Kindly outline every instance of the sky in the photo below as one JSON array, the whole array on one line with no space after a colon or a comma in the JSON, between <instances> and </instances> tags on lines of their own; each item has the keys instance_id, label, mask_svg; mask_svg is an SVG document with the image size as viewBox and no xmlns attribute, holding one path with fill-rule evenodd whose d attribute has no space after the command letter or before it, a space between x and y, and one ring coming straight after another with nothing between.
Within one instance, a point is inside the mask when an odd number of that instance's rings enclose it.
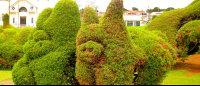
<instances>
[{"instance_id":1,"label":"sky","mask_svg":"<svg viewBox=\"0 0 200 86\"><path fill-rule=\"evenodd\" d=\"M172 7L176 9L179 8L183 8L190 4L190 3L195 0L124 0L124 8L128 9L126 10L131 10L133 6L134 7L136 7L140 10L138 11L146 11L148 8L153 9L155 7L159 7L161 9L165 9L169 7ZM40 8L39 12L41 12L44 8L48 7L52 7L52 9L59 0L52 0L46 1L42 0L36 5ZM108 5L111 0L96 0L96 4L95 5L99 6L98 10L100 11L98 12L105 12ZM3 12L4 12L8 9L5 8L8 8L8 2L4 1L0 1L0 13ZM81 1L77 3L81 6L79 6L79 9L83 8L88 5L85 2L85 0L79 0ZM11 0L12 2L16 2L18 0ZM29 0L30 2L34 0Z\"/></svg>"}]
</instances>

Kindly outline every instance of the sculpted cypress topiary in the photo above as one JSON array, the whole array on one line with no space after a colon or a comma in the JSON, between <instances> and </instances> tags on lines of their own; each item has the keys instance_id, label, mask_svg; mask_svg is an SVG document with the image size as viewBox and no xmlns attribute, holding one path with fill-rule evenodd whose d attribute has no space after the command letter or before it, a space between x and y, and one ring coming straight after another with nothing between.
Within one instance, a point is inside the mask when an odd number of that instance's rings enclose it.
<instances>
[{"instance_id":1,"label":"sculpted cypress topiary","mask_svg":"<svg viewBox=\"0 0 200 86\"><path fill-rule=\"evenodd\" d=\"M145 53L148 57L144 63L139 66L138 67L138 77L136 80L135 84L138 85L157 85L161 83L164 78L166 73L169 69L171 67L172 67L175 62L176 58L176 53L173 47L169 44L167 39L162 39L166 37L167 36L158 31L150 31L143 29L146 27L128 27L129 32L132 39L133 44L135 44L137 45L145 51Z\"/></svg>"},{"instance_id":2,"label":"sculpted cypress topiary","mask_svg":"<svg viewBox=\"0 0 200 86\"><path fill-rule=\"evenodd\" d=\"M155 19L148 24L147 27L150 30L159 30L166 34L169 39L169 43L175 48L177 53L178 53L176 38L176 35L179 29L185 24L193 20L198 20L200 16L200 10L199 5L200 7L200 2L199 0L195 0L195 1L186 7L181 9L176 9L171 11L165 12L160 15Z\"/></svg>"},{"instance_id":3,"label":"sculpted cypress topiary","mask_svg":"<svg viewBox=\"0 0 200 86\"><path fill-rule=\"evenodd\" d=\"M4 13L3 20L3 28L8 28L9 26L9 16L7 12L5 15Z\"/></svg>"},{"instance_id":4,"label":"sculpted cypress topiary","mask_svg":"<svg viewBox=\"0 0 200 86\"><path fill-rule=\"evenodd\" d=\"M125 85L129 85L134 84L134 80L135 78L134 74L134 70L136 63L139 63L139 59L141 59L141 63L145 58L146 56L143 54L141 49L132 43L125 25L123 18L123 0L112 0L107 8L107 10L100 23L101 24L97 24L97 19L89 20L83 22L84 26L80 30L77 36L77 43L76 47L77 47L76 53L77 57L76 61L76 76L78 80L81 85L118 85L116 84ZM97 15L94 11L92 12L87 12L92 16ZM83 15L84 19L90 19L89 16ZM86 10L90 9L91 10L93 9L89 8L89 6ZM138 52L137 54L135 53Z\"/></svg>"},{"instance_id":5,"label":"sculpted cypress topiary","mask_svg":"<svg viewBox=\"0 0 200 86\"><path fill-rule=\"evenodd\" d=\"M200 35L200 20L193 20L195 21L191 21L186 24L182 27L181 27L176 36L177 36L177 44L179 51L180 56L184 58L183 59L187 58L188 57L187 53L188 54L192 52L195 52L195 49L197 52L199 48L198 45L199 47Z\"/></svg>"},{"instance_id":6,"label":"sculpted cypress topiary","mask_svg":"<svg viewBox=\"0 0 200 86\"><path fill-rule=\"evenodd\" d=\"M36 23L37 28L41 30L44 28L42 27L44 23L48 18L52 12L53 10L53 8L47 7L49 8L45 8L39 15Z\"/></svg>"},{"instance_id":7,"label":"sculpted cypress topiary","mask_svg":"<svg viewBox=\"0 0 200 86\"><path fill-rule=\"evenodd\" d=\"M43 24L42 29L40 28L38 29L36 28L32 30L28 38L29 40L25 44L23 48L23 50L25 53L22 59L15 64L14 67L12 71L13 80L16 85L26 84L27 85L31 84L32 85L71 85L77 85L78 83L76 79L75 78L75 63L76 37L77 33L81 26L80 14L77 3L75 1L71 0L60 0L55 6L52 13L51 14Z\"/></svg>"}]
</instances>

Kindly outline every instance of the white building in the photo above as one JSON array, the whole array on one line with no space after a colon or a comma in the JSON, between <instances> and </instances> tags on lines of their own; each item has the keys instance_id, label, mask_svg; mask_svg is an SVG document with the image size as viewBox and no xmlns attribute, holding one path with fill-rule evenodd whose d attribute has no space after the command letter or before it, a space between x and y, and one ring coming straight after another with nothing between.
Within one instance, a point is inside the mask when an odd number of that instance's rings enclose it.
<instances>
[{"instance_id":1,"label":"white building","mask_svg":"<svg viewBox=\"0 0 200 86\"><path fill-rule=\"evenodd\" d=\"M140 11L134 10L132 11L124 11L123 18L124 16L124 20L127 26L144 26L145 24L144 20L145 21L149 20L148 19L147 13L144 11Z\"/></svg>"},{"instance_id":2,"label":"white building","mask_svg":"<svg viewBox=\"0 0 200 86\"><path fill-rule=\"evenodd\" d=\"M19 1L18 3L18 0L11 0L10 9L10 24L16 27L23 27L27 26L36 27L36 21L40 12L45 8L43 7L42 9L38 10L39 7L37 6L41 5L38 0L19 0ZM3 19L2 19L4 14L7 13L9 14L9 6L6 13L5 10L3 13L0 9L0 25L3 25ZM50 0L46 0L44 1L48 1ZM19 5L17 4L19 3Z\"/></svg>"}]
</instances>

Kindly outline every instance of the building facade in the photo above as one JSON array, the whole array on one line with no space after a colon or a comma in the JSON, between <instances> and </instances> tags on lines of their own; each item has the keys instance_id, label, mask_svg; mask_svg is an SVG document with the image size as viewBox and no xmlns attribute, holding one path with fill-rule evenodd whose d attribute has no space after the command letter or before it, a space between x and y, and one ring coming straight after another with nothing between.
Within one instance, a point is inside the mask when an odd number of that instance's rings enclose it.
<instances>
[{"instance_id":1,"label":"building facade","mask_svg":"<svg viewBox=\"0 0 200 86\"><path fill-rule=\"evenodd\" d=\"M148 17L146 12L145 11L141 11L133 10L131 11L124 11L123 15L125 23L127 26L144 26L145 25L145 21L147 21Z\"/></svg>"},{"instance_id":2,"label":"building facade","mask_svg":"<svg viewBox=\"0 0 200 86\"><path fill-rule=\"evenodd\" d=\"M10 24L16 27L23 27L27 26L36 27L36 22L38 14L38 7L34 6L33 4L26 0L19 0L19 2L18 1L11 5L10 8ZM19 5L17 4L19 3Z\"/></svg>"}]
</instances>

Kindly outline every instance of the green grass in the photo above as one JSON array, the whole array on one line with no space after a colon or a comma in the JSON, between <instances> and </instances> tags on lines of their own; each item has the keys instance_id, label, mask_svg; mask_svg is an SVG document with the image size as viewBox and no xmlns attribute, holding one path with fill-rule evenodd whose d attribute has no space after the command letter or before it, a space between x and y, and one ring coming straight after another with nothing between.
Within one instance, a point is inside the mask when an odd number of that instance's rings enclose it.
<instances>
[{"instance_id":1,"label":"green grass","mask_svg":"<svg viewBox=\"0 0 200 86\"><path fill-rule=\"evenodd\" d=\"M200 74L198 74L191 76L185 76L186 72L187 73L189 72L185 70L175 70L168 72L166 77L161 84L162 85L200 85Z\"/></svg>"},{"instance_id":2,"label":"green grass","mask_svg":"<svg viewBox=\"0 0 200 86\"><path fill-rule=\"evenodd\" d=\"M10 70L0 70L0 81L8 80L12 79L12 71Z\"/></svg>"}]
</instances>

